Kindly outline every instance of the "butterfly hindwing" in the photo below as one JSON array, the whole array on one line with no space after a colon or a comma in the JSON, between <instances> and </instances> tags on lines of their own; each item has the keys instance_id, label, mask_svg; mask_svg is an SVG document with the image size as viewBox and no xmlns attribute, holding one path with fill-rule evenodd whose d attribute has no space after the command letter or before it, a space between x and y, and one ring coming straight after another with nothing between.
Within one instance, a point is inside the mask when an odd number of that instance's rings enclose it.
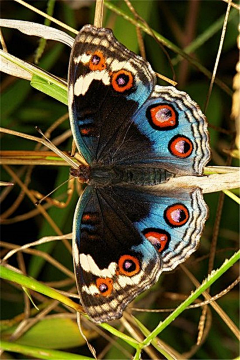
<instances>
[{"instance_id":1,"label":"butterfly hindwing","mask_svg":"<svg viewBox=\"0 0 240 360\"><path fill-rule=\"evenodd\" d=\"M157 281L162 271L168 271L173 269L195 251L199 243L200 237L207 215L207 209L199 189L195 189L170 193L161 193L148 189L143 190L120 187L97 189L89 186L85 191L76 209L74 224L74 261L81 301L86 311L95 322L109 321L120 317L127 304L140 293Z\"/></svg>"},{"instance_id":2,"label":"butterfly hindwing","mask_svg":"<svg viewBox=\"0 0 240 360\"><path fill-rule=\"evenodd\" d=\"M174 269L179 264L183 262L197 249L206 219L208 215L208 208L203 198L201 190L197 188L177 189L170 191L162 190L160 185L156 185L158 186L133 188L119 187L114 187L111 191L111 196L118 203L139 233L143 234L156 248L161 258L162 267L162 271L169 271Z\"/></svg>"},{"instance_id":3,"label":"butterfly hindwing","mask_svg":"<svg viewBox=\"0 0 240 360\"><path fill-rule=\"evenodd\" d=\"M123 311L129 302L133 300L136 296L157 281L161 273L161 260L156 250L152 245L134 226L132 222L117 203L118 198L115 199L111 197L111 193L106 189L95 189L89 185L85 190L76 208L73 226L73 253L76 277L82 305L91 318L96 322L100 322L109 321L121 317ZM147 214L147 208L143 208L144 214L138 214L137 218L139 219Z\"/></svg>"}]
</instances>

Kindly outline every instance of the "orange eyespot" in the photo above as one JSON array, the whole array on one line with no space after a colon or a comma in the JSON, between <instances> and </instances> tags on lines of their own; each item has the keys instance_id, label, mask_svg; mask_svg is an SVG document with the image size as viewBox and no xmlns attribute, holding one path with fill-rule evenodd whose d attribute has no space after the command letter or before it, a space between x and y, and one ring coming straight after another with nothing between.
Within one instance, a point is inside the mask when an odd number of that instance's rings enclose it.
<instances>
[{"instance_id":1,"label":"orange eyespot","mask_svg":"<svg viewBox=\"0 0 240 360\"><path fill-rule=\"evenodd\" d=\"M139 261L136 257L129 255L124 255L122 256L121 256L118 262L119 272L119 273L130 277L135 275L139 273L140 271L140 265Z\"/></svg>"},{"instance_id":2,"label":"orange eyespot","mask_svg":"<svg viewBox=\"0 0 240 360\"><path fill-rule=\"evenodd\" d=\"M164 104L162 105L156 105L150 106L147 110L147 117L151 125L157 130L169 130L175 128L178 124L178 117L176 111L169 105Z\"/></svg>"},{"instance_id":3,"label":"orange eyespot","mask_svg":"<svg viewBox=\"0 0 240 360\"><path fill-rule=\"evenodd\" d=\"M191 141L191 140L184 136L178 135L171 140L169 144L169 149L172 154L177 157L184 158L190 156L193 150L193 145Z\"/></svg>"},{"instance_id":4,"label":"orange eyespot","mask_svg":"<svg viewBox=\"0 0 240 360\"><path fill-rule=\"evenodd\" d=\"M184 205L180 204L176 204L169 206L165 211L164 216L167 223L171 226L175 227L179 227L183 225L187 222L189 218L189 214L188 210Z\"/></svg>"},{"instance_id":5,"label":"orange eyespot","mask_svg":"<svg viewBox=\"0 0 240 360\"><path fill-rule=\"evenodd\" d=\"M144 233L145 237L151 242L153 246L155 246L158 252L160 253L166 248L169 243L170 239L170 235L165 231L163 230L159 230L157 231L149 231Z\"/></svg>"},{"instance_id":6,"label":"orange eyespot","mask_svg":"<svg viewBox=\"0 0 240 360\"><path fill-rule=\"evenodd\" d=\"M100 71L105 69L106 67L105 58L102 52L97 50L93 53L89 62L89 66L90 70L94 71L98 70Z\"/></svg>"},{"instance_id":7,"label":"orange eyespot","mask_svg":"<svg viewBox=\"0 0 240 360\"><path fill-rule=\"evenodd\" d=\"M116 72L113 72L112 75L111 83L115 91L119 92L123 92L132 88L133 86L133 77L132 73L126 70L123 69Z\"/></svg>"},{"instance_id":8,"label":"orange eyespot","mask_svg":"<svg viewBox=\"0 0 240 360\"><path fill-rule=\"evenodd\" d=\"M97 287L100 292L100 295L102 295L106 297L110 295L112 295L111 294L113 290L113 280L110 278L98 278L96 281L96 283Z\"/></svg>"}]
</instances>

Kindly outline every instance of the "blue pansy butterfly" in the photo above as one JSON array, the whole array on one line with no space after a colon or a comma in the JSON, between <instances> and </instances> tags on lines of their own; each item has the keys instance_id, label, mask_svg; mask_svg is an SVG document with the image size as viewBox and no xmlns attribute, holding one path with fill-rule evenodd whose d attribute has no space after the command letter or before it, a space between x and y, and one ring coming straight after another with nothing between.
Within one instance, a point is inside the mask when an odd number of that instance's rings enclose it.
<instances>
[{"instance_id":1,"label":"blue pansy butterfly","mask_svg":"<svg viewBox=\"0 0 240 360\"><path fill-rule=\"evenodd\" d=\"M119 43L109 29L85 25L76 37L72 50L69 68L69 111L72 132L79 151L89 165L80 165L78 170L72 170L72 175L77 176L80 181L88 184L76 207L73 226L73 256L78 289L83 307L92 320L98 323L120 318L125 307L139 294L155 283L163 271L170 271L189 257L197 248L207 215L208 210L199 188L186 189L175 188L170 191L162 190L160 184L173 176L188 175L201 175L210 155L206 118L197 105L187 94L172 87L155 85L156 77L149 63Z\"/></svg>"}]
</instances>

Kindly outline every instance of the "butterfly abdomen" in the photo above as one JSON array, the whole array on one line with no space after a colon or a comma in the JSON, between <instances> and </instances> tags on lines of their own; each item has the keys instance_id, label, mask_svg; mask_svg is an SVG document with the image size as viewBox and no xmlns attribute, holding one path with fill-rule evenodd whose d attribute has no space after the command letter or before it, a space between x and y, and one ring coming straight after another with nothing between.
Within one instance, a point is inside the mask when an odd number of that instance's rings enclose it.
<instances>
[{"instance_id":1,"label":"butterfly abdomen","mask_svg":"<svg viewBox=\"0 0 240 360\"><path fill-rule=\"evenodd\" d=\"M165 182L171 177L173 176L172 174L163 169L155 168L148 168L146 167L142 168L138 168L132 167L134 168L127 168L122 171L122 182L124 183L145 186L150 185L148 186L155 185Z\"/></svg>"},{"instance_id":2,"label":"butterfly abdomen","mask_svg":"<svg viewBox=\"0 0 240 360\"><path fill-rule=\"evenodd\" d=\"M90 179L89 184L93 185L102 186L122 185L127 184L132 184L142 186L147 186L156 185L167 181L167 180L174 175L163 169L157 168L142 167L116 166L102 166L96 165L91 168L90 175Z\"/></svg>"}]
</instances>

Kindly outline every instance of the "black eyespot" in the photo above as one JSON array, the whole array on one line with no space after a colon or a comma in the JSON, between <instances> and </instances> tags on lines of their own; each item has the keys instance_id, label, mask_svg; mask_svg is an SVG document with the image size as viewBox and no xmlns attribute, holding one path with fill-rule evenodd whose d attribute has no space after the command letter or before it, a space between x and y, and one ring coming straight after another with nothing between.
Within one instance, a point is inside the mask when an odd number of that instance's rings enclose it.
<instances>
[{"instance_id":1,"label":"black eyespot","mask_svg":"<svg viewBox=\"0 0 240 360\"><path fill-rule=\"evenodd\" d=\"M119 272L124 275L128 276L132 276L138 274L140 271L141 270L139 261L136 257L129 255L124 255L122 256L121 256L118 262Z\"/></svg>"},{"instance_id":2,"label":"black eyespot","mask_svg":"<svg viewBox=\"0 0 240 360\"><path fill-rule=\"evenodd\" d=\"M118 85L118 86L122 87L120 86L125 86L126 84L126 82L127 84L129 80L129 76L124 74L120 74L117 78L116 81Z\"/></svg>"},{"instance_id":3,"label":"black eyespot","mask_svg":"<svg viewBox=\"0 0 240 360\"><path fill-rule=\"evenodd\" d=\"M123 92L127 90L130 90L133 86L133 82L134 82L132 73L129 71L123 69L116 72L113 72L112 77L111 83L113 88L116 92Z\"/></svg>"},{"instance_id":4,"label":"black eyespot","mask_svg":"<svg viewBox=\"0 0 240 360\"><path fill-rule=\"evenodd\" d=\"M101 60L99 56L97 55L93 55L92 59L92 63L95 65L99 64L100 60Z\"/></svg>"},{"instance_id":5,"label":"black eyespot","mask_svg":"<svg viewBox=\"0 0 240 360\"><path fill-rule=\"evenodd\" d=\"M99 291L102 293L106 292L108 290L108 286L104 283L101 283L99 287Z\"/></svg>"},{"instance_id":6,"label":"black eyespot","mask_svg":"<svg viewBox=\"0 0 240 360\"><path fill-rule=\"evenodd\" d=\"M106 297L111 295L113 290L113 280L110 278L98 278L96 281L96 283L97 287L101 294L102 295Z\"/></svg>"},{"instance_id":7,"label":"black eyespot","mask_svg":"<svg viewBox=\"0 0 240 360\"><path fill-rule=\"evenodd\" d=\"M131 260L126 260L125 262L124 260L123 267L125 271L130 272L135 271L136 267L135 263Z\"/></svg>"}]
</instances>

